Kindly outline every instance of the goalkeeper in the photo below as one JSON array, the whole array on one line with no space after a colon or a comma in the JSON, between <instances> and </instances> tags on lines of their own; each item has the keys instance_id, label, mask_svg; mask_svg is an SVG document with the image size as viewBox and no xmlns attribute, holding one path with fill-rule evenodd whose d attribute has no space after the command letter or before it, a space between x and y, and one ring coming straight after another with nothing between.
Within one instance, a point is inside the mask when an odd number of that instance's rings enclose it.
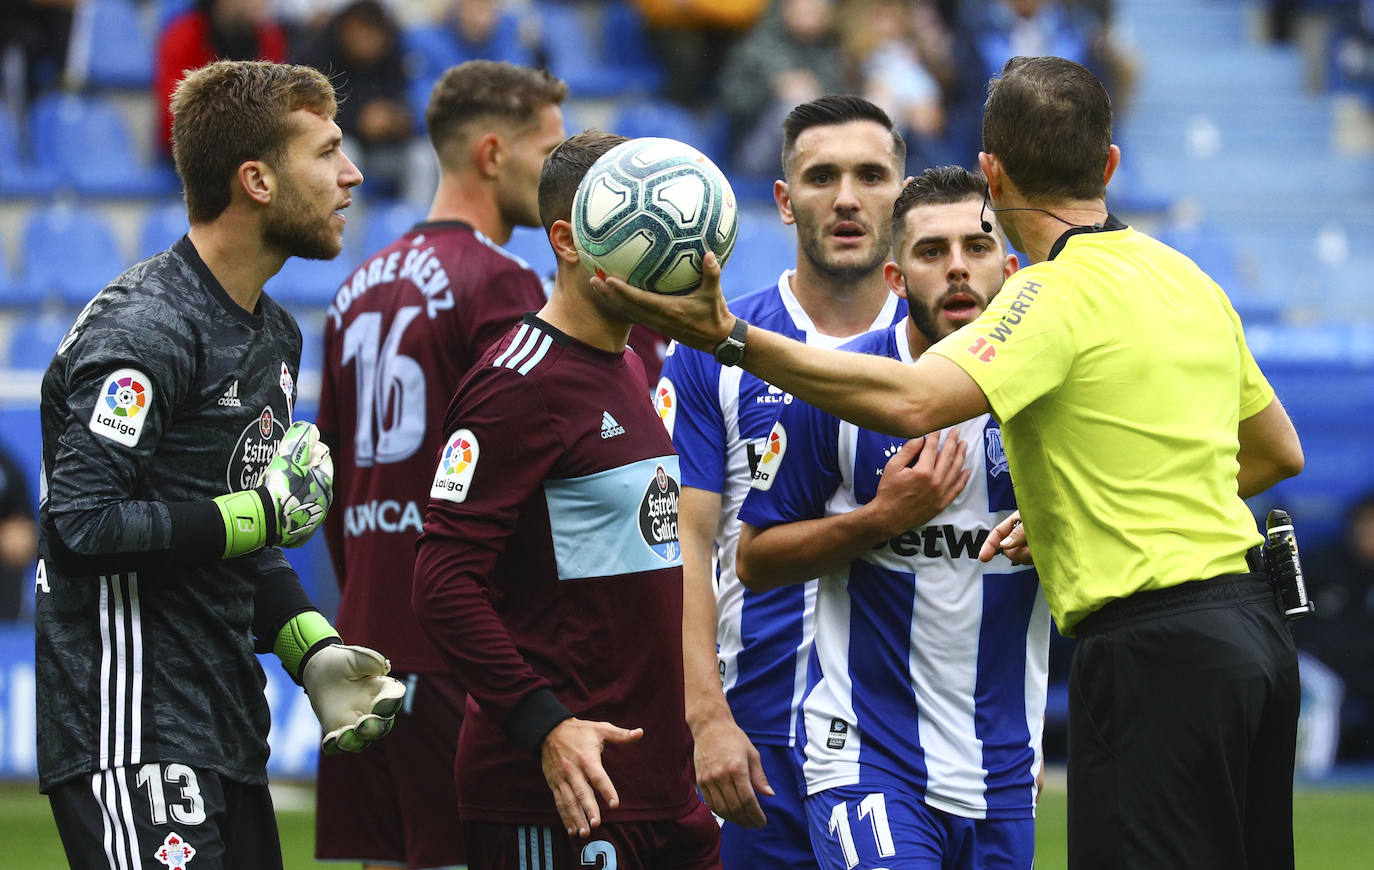
<instances>
[{"instance_id":1,"label":"goalkeeper","mask_svg":"<svg viewBox=\"0 0 1374 870\"><path fill-rule=\"evenodd\" d=\"M173 99L175 154L192 230L169 249L132 267L93 298L61 344L42 383L43 469L36 596L36 661L40 789L47 794L71 866L156 870L180 866L282 868L266 772L269 713L256 651L275 650L289 674L304 686L323 725L326 751L356 750L385 734L404 694L382 655L344 644L308 599L279 548L301 546L322 522L332 499L332 462L312 423L293 422L301 333L290 315L261 290L288 256L332 257L339 252L342 223L335 214L362 177L338 148L334 92L315 70L264 63L224 62L190 73Z\"/></svg>"}]
</instances>

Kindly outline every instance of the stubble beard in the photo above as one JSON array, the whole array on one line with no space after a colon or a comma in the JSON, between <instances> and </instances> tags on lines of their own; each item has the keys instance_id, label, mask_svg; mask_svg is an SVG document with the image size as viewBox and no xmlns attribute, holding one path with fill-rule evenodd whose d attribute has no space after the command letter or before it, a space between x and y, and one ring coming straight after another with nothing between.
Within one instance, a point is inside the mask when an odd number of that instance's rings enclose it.
<instances>
[{"instance_id":1,"label":"stubble beard","mask_svg":"<svg viewBox=\"0 0 1374 870\"><path fill-rule=\"evenodd\" d=\"M944 301L952 294L961 293L973 298L981 310L985 310L989 301L966 282L955 285L949 285L944 293L930 305L913 301L908 298L908 313L917 329L932 345L956 331L947 324L941 324L938 312L942 310Z\"/></svg>"},{"instance_id":2,"label":"stubble beard","mask_svg":"<svg viewBox=\"0 0 1374 870\"><path fill-rule=\"evenodd\" d=\"M887 262L891 239L875 235L871 238L874 243L870 256L859 263L838 263L828 258L824 243L824 231L818 226L799 220L797 224L799 244L803 255L819 272L840 282L856 282L871 275Z\"/></svg>"},{"instance_id":3,"label":"stubble beard","mask_svg":"<svg viewBox=\"0 0 1374 870\"><path fill-rule=\"evenodd\" d=\"M279 208L269 213L264 230L264 239L268 244L285 251L291 256L315 260L331 260L338 256L342 248L341 236L332 224L333 212L323 219L316 219L291 188L284 188Z\"/></svg>"}]
</instances>

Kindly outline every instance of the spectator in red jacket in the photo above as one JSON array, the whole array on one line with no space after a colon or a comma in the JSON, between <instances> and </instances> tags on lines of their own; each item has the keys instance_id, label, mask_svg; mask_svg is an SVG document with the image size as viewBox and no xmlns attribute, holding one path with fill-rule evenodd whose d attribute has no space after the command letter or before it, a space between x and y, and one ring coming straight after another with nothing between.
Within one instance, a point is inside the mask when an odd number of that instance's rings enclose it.
<instances>
[{"instance_id":1,"label":"spectator in red jacket","mask_svg":"<svg viewBox=\"0 0 1374 870\"><path fill-rule=\"evenodd\" d=\"M170 157L171 117L168 109L172 92L188 70L199 68L215 60L264 60L284 63L287 57L287 40L285 32L268 14L268 0L197 0L192 10L172 20L161 35L157 49L153 86L158 115L157 128L164 155Z\"/></svg>"}]
</instances>

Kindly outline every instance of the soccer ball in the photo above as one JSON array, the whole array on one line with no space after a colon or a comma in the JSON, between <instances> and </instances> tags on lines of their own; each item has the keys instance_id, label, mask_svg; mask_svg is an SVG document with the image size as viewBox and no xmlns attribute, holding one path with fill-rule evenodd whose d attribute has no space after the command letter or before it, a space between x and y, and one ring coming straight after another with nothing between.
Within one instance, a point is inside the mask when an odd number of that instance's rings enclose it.
<instances>
[{"instance_id":1,"label":"soccer ball","mask_svg":"<svg viewBox=\"0 0 1374 870\"><path fill-rule=\"evenodd\" d=\"M583 262L591 272L598 268L635 286L658 293L674 295L687 293L699 286L705 252L714 251L722 267L732 251L737 235L738 206L728 180L706 156L683 142L662 138L639 138L625 142L604 154L590 169L575 194L572 210L573 239Z\"/></svg>"}]
</instances>

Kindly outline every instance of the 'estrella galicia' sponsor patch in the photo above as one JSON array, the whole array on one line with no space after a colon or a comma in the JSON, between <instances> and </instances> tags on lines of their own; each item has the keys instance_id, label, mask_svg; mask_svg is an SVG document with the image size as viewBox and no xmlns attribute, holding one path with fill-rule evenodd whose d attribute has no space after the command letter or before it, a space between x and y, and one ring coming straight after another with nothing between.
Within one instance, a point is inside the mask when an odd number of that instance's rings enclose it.
<instances>
[{"instance_id":1,"label":"'estrella galicia' sponsor patch","mask_svg":"<svg viewBox=\"0 0 1374 870\"><path fill-rule=\"evenodd\" d=\"M263 406L259 415L245 426L230 454L226 472L226 485L231 492L252 488L257 485L267 466L275 456L278 444L285 433L285 426L273 411L271 405Z\"/></svg>"},{"instance_id":2,"label":"'estrella galicia' sponsor patch","mask_svg":"<svg viewBox=\"0 0 1374 870\"><path fill-rule=\"evenodd\" d=\"M849 729L848 723L841 719L836 718L832 718L827 743L827 748L839 750L844 747Z\"/></svg>"},{"instance_id":3,"label":"'estrella galicia' sponsor patch","mask_svg":"<svg viewBox=\"0 0 1374 870\"><path fill-rule=\"evenodd\" d=\"M164 841L153 854L157 860L170 868L185 868L195 855L197 850L184 840L179 834L173 832L168 834Z\"/></svg>"},{"instance_id":4,"label":"'estrella galicia' sponsor patch","mask_svg":"<svg viewBox=\"0 0 1374 870\"><path fill-rule=\"evenodd\" d=\"M136 447L151 410L152 395L152 381L143 373L131 367L114 371L107 377L95 402L88 427L93 433L128 447Z\"/></svg>"},{"instance_id":5,"label":"'estrella galicia' sponsor patch","mask_svg":"<svg viewBox=\"0 0 1374 870\"><path fill-rule=\"evenodd\" d=\"M654 477L649 483L640 505L639 524L641 535L648 546L666 562L675 563L679 558L680 552L678 523L679 483L668 474L663 465L657 465Z\"/></svg>"},{"instance_id":6,"label":"'estrella galicia' sponsor patch","mask_svg":"<svg viewBox=\"0 0 1374 870\"><path fill-rule=\"evenodd\" d=\"M654 406L670 437L672 437L674 431L678 401L674 385L666 376L659 381L654 393Z\"/></svg>"},{"instance_id":7,"label":"'estrella galicia' sponsor patch","mask_svg":"<svg viewBox=\"0 0 1374 870\"><path fill-rule=\"evenodd\" d=\"M760 490L767 490L771 488L786 451L787 438L784 426L779 420L774 425L762 448L752 476L752 488Z\"/></svg>"},{"instance_id":8,"label":"'estrella galicia' sponsor patch","mask_svg":"<svg viewBox=\"0 0 1374 870\"><path fill-rule=\"evenodd\" d=\"M431 498L458 503L464 502L470 490L471 483L480 452L479 444L474 434L469 429L459 429L448 439L442 452L430 492Z\"/></svg>"}]
</instances>

